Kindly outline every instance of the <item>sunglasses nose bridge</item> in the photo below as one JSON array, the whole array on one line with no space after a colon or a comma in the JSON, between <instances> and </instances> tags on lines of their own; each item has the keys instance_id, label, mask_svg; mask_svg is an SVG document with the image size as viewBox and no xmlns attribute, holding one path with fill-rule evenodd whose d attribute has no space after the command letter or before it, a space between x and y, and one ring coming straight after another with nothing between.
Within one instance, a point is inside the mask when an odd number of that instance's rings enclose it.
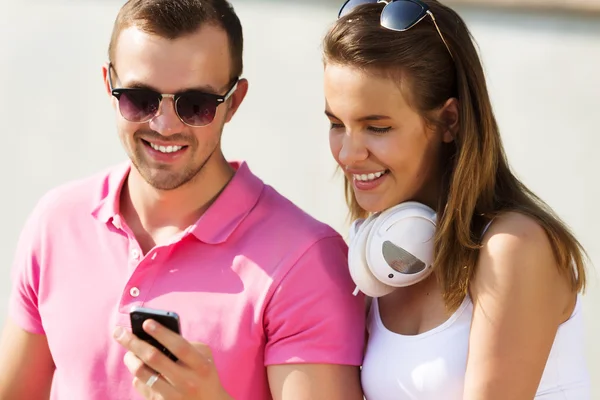
<instances>
[{"instance_id":1,"label":"sunglasses nose bridge","mask_svg":"<svg viewBox=\"0 0 600 400\"><path fill-rule=\"evenodd\" d=\"M176 110L177 104L177 98L175 94L160 94L159 102L156 113L154 116L154 118L168 114L168 110L172 110L178 117L177 108ZM169 107L166 109L163 107Z\"/></svg>"},{"instance_id":2,"label":"sunglasses nose bridge","mask_svg":"<svg viewBox=\"0 0 600 400\"><path fill-rule=\"evenodd\" d=\"M155 126L155 130L166 136L173 133L180 132L182 124L185 124L177 111L177 106L178 96L174 94L161 94L161 98L159 106L156 113L150 122Z\"/></svg>"}]
</instances>

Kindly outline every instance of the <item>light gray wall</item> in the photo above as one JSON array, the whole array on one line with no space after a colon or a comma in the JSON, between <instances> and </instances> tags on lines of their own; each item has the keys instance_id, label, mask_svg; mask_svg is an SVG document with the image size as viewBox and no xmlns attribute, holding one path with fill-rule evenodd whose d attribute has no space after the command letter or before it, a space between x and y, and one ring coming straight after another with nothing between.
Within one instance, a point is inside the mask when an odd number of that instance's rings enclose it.
<instances>
[{"instance_id":1,"label":"light gray wall","mask_svg":"<svg viewBox=\"0 0 600 400\"><path fill-rule=\"evenodd\" d=\"M5 147L0 163L4 186L0 198L0 208L6 210L0 237L0 319L5 319L9 272L17 235L25 218L41 194L57 184L93 172L124 157L114 130L114 118L102 85L101 72L113 19L122 2L111 0L69 1L65 0L21 1L0 0L0 118ZM600 156L600 133L597 127L600 91L600 20L577 18L461 10L481 48L494 104L512 165L519 176L542 197L570 224L597 265L600 260L600 243L596 233L600 220L596 207L600 199ZM309 212L345 233L346 227L341 181L334 177L334 165L329 154L321 86L320 39L337 12L337 2L233 1L246 29L246 76L250 81L250 92L244 105L225 133L224 144L228 157L247 160L254 171ZM585 297L586 335L589 362L594 380L594 399L600 399L600 325L598 317L600 298L597 272L591 267L589 294Z\"/></svg>"}]
</instances>

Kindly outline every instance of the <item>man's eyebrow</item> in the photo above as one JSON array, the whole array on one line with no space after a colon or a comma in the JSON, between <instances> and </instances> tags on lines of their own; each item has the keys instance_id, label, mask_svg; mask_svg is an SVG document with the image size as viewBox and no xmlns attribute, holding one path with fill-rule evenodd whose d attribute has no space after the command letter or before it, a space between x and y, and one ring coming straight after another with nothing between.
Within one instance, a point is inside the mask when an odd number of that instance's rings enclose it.
<instances>
[{"instance_id":1,"label":"man's eyebrow","mask_svg":"<svg viewBox=\"0 0 600 400\"><path fill-rule=\"evenodd\" d=\"M201 86L197 86L185 89L186 90L201 91L199 92L214 94L219 94L219 90L210 85L199 85ZM225 90L227 89L222 89Z\"/></svg>"},{"instance_id":2,"label":"man's eyebrow","mask_svg":"<svg viewBox=\"0 0 600 400\"><path fill-rule=\"evenodd\" d=\"M188 91L199 91L204 93L217 94L218 92L213 86L209 85L200 85L202 86L197 86L189 88L184 89L175 93L178 93ZM147 89L162 93L161 91L157 90L157 88L139 81L132 81L127 83L125 87L130 88L143 89Z\"/></svg>"},{"instance_id":3,"label":"man's eyebrow","mask_svg":"<svg viewBox=\"0 0 600 400\"><path fill-rule=\"evenodd\" d=\"M150 85L137 81L132 81L125 84L124 83L124 87L130 88L141 89L147 89L155 91L159 92L158 91L158 90Z\"/></svg>"}]
</instances>

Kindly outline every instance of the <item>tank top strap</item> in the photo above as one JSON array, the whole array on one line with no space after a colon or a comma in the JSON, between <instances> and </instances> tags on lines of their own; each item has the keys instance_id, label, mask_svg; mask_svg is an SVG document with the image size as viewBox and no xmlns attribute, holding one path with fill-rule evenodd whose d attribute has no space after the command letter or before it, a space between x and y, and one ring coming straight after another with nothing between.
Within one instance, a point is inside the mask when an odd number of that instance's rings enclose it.
<instances>
[{"instance_id":1,"label":"tank top strap","mask_svg":"<svg viewBox=\"0 0 600 400\"><path fill-rule=\"evenodd\" d=\"M480 235L480 241L482 241L485 234L493 222L494 222L495 218L496 217L492 217L486 224L482 230L481 234Z\"/></svg>"}]
</instances>

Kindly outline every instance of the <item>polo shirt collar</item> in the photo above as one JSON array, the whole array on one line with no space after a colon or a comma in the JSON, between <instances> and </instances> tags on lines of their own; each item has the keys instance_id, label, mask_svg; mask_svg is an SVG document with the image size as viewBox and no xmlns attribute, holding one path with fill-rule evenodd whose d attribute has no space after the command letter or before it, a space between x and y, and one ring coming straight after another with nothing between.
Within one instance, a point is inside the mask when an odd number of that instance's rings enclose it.
<instances>
[{"instance_id":1,"label":"polo shirt collar","mask_svg":"<svg viewBox=\"0 0 600 400\"><path fill-rule=\"evenodd\" d=\"M210 244L217 244L225 242L256 205L265 186L262 180L252 173L246 162L230 162L236 172L230 181L213 203L199 219L186 230L200 241ZM128 161L125 165L119 166L110 173L107 180L103 182L100 198L92 213L97 219L105 223L112 221L117 227L120 223L119 206L121 189L131 169L131 165Z\"/></svg>"},{"instance_id":2,"label":"polo shirt collar","mask_svg":"<svg viewBox=\"0 0 600 400\"><path fill-rule=\"evenodd\" d=\"M254 208L258 201L265 185L262 180L252 173L246 162L232 162L230 164L236 171L232 179L213 203L199 219L187 230L197 238L203 242L211 244L224 243L246 217Z\"/></svg>"},{"instance_id":3,"label":"polo shirt collar","mask_svg":"<svg viewBox=\"0 0 600 400\"><path fill-rule=\"evenodd\" d=\"M120 164L109 172L106 179L102 179L102 186L100 189L99 198L92 212L93 216L102 222L107 223L112 220L115 225L115 221L120 219L119 215L120 203L120 197L121 189L129 174L131 168L131 164L128 160L127 162Z\"/></svg>"}]
</instances>

